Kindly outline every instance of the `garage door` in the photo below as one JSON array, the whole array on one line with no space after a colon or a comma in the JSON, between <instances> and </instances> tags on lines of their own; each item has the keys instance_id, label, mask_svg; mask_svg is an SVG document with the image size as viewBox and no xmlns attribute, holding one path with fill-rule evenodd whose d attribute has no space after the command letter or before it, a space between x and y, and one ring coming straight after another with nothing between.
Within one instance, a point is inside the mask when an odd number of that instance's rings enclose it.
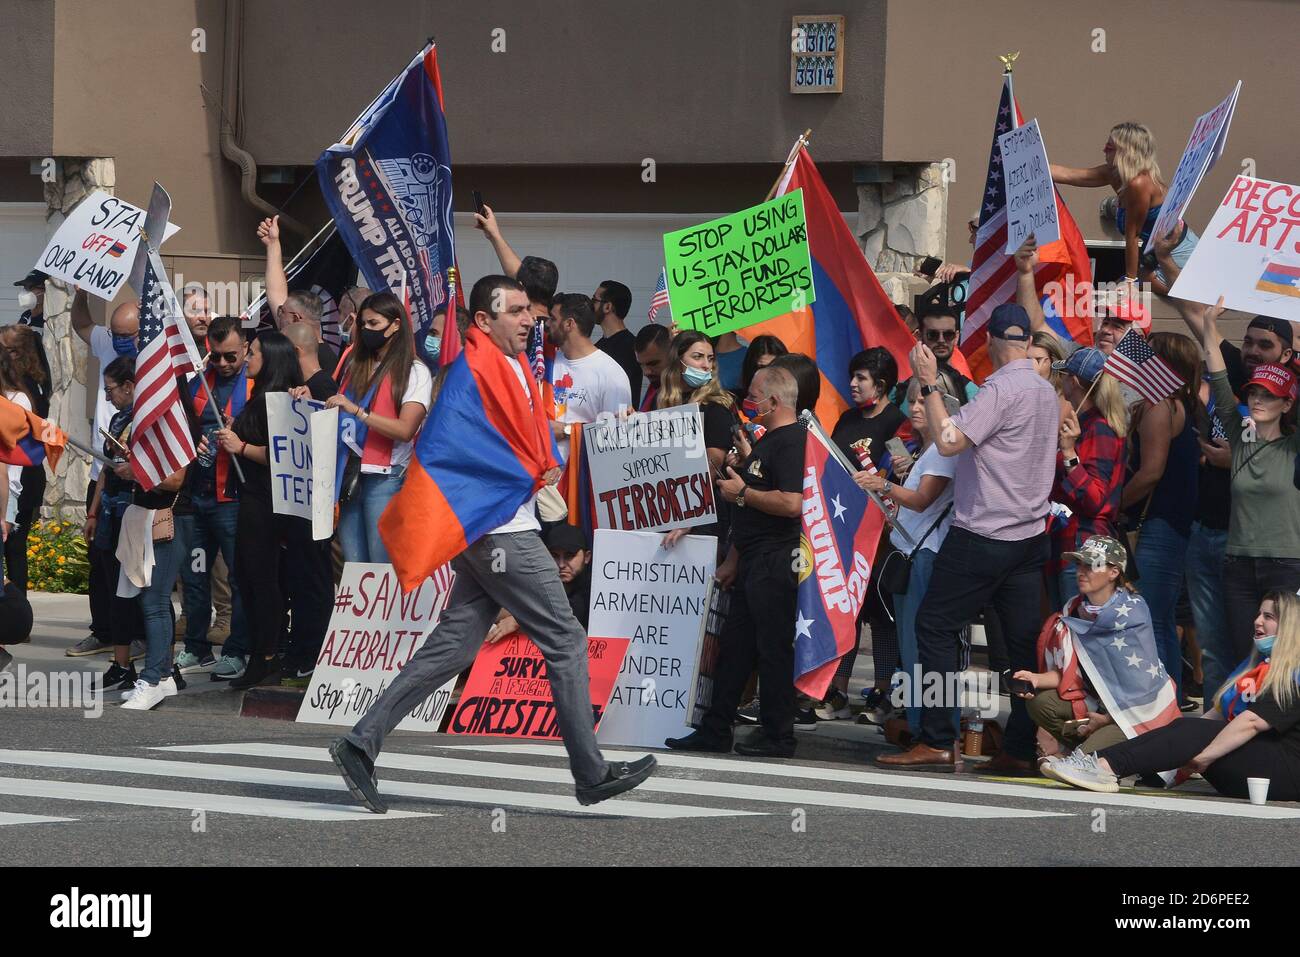
<instances>
[{"instance_id":1,"label":"garage door","mask_svg":"<svg viewBox=\"0 0 1300 957\"><path fill-rule=\"evenodd\" d=\"M43 203L0 203L0 325L15 322L21 312L17 307L17 298L21 290L13 284L32 269L53 230L48 230L45 218L46 208Z\"/></svg>"}]
</instances>

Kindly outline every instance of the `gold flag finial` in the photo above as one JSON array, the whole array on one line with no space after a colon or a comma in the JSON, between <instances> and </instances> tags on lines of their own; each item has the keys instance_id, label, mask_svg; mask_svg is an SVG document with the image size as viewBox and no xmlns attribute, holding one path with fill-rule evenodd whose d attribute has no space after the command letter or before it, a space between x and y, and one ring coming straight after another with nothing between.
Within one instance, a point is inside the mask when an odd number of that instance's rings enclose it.
<instances>
[{"instance_id":1,"label":"gold flag finial","mask_svg":"<svg viewBox=\"0 0 1300 957\"><path fill-rule=\"evenodd\" d=\"M1020 54L1018 50L1016 52L998 56L1004 66L1004 72L1009 74L1013 72L1014 63Z\"/></svg>"}]
</instances>

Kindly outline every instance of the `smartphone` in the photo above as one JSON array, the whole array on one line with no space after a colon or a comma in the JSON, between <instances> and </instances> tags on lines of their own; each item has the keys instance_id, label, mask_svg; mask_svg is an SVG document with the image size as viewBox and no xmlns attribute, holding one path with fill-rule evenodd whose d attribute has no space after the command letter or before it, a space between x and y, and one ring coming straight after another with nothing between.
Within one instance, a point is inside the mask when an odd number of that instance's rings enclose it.
<instances>
[{"instance_id":1,"label":"smartphone","mask_svg":"<svg viewBox=\"0 0 1300 957\"><path fill-rule=\"evenodd\" d=\"M473 204L474 202L475 210L479 215L484 215L484 205L482 197L482 193L475 188L472 192Z\"/></svg>"},{"instance_id":2,"label":"smartphone","mask_svg":"<svg viewBox=\"0 0 1300 957\"><path fill-rule=\"evenodd\" d=\"M933 278L938 269L942 264L942 259L931 256L925 258L917 270L918 274L928 277Z\"/></svg>"},{"instance_id":3,"label":"smartphone","mask_svg":"<svg viewBox=\"0 0 1300 957\"><path fill-rule=\"evenodd\" d=\"M1018 679L1013 677L1007 672L1006 681L1009 694L1014 695L1035 694L1035 688L1031 682L1025 679Z\"/></svg>"},{"instance_id":4,"label":"smartphone","mask_svg":"<svg viewBox=\"0 0 1300 957\"><path fill-rule=\"evenodd\" d=\"M1082 719L1074 719L1065 721L1062 726L1064 731L1068 733L1077 733L1081 727L1090 723L1090 719L1086 718Z\"/></svg>"},{"instance_id":5,"label":"smartphone","mask_svg":"<svg viewBox=\"0 0 1300 957\"><path fill-rule=\"evenodd\" d=\"M886 443L886 448L893 458L897 459L901 457L911 459L911 454L902 440L896 436L889 439Z\"/></svg>"}]
</instances>

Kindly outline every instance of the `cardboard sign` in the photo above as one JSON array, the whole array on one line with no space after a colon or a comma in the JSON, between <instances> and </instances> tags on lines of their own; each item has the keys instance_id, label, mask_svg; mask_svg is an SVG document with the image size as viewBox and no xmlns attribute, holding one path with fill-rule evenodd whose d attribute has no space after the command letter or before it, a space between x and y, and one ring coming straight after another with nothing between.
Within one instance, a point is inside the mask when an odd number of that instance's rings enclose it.
<instances>
[{"instance_id":1,"label":"cardboard sign","mask_svg":"<svg viewBox=\"0 0 1300 957\"><path fill-rule=\"evenodd\" d=\"M1162 204L1160 212L1144 250L1150 252L1157 238L1167 235L1178 223L1202 179L1222 154L1241 85L1239 80L1232 93L1212 110L1198 117Z\"/></svg>"},{"instance_id":2,"label":"cardboard sign","mask_svg":"<svg viewBox=\"0 0 1300 957\"><path fill-rule=\"evenodd\" d=\"M60 226L36 262L35 267L56 279L78 286L89 294L111 302L129 278L139 247L140 231L145 225L146 214L144 210L102 191L96 191L82 201ZM164 242L180 228L169 223L162 238Z\"/></svg>"},{"instance_id":3,"label":"cardboard sign","mask_svg":"<svg viewBox=\"0 0 1300 957\"><path fill-rule=\"evenodd\" d=\"M1228 191L1171 290L1170 296L1205 303L1214 303L1221 294L1228 308L1300 322L1300 227L1300 187L1238 175Z\"/></svg>"},{"instance_id":4,"label":"cardboard sign","mask_svg":"<svg viewBox=\"0 0 1300 957\"><path fill-rule=\"evenodd\" d=\"M544 657L534 643L520 632L481 648L448 725L447 734L480 735L553 740L561 738ZM613 687L629 643L626 638L588 638L588 662L590 698L596 725L600 726Z\"/></svg>"},{"instance_id":5,"label":"cardboard sign","mask_svg":"<svg viewBox=\"0 0 1300 957\"><path fill-rule=\"evenodd\" d=\"M624 530L663 531L707 524L715 520L717 512L698 403L620 418L608 417L584 428L584 443L591 475L598 527Z\"/></svg>"},{"instance_id":6,"label":"cardboard sign","mask_svg":"<svg viewBox=\"0 0 1300 957\"><path fill-rule=\"evenodd\" d=\"M745 210L663 236L670 302L674 319L680 329L693 329L715 336L803 308L815 301L802 188Z\"/></svg>"},{"instance_id":7,"label":"cardboard sign","mask_svg":"<svg viewBox=\"0 0 1300 957\"><path fill-rule=\"evenodd\" d=\"M1014 253L1032 232L1039 248L1060 238L1055 188L1051 177L1050 168L1038 121L1034 120L999 136L998 143L1002 158L1007 212L1007 253Z\"/></svg>"},{"instance_id":8,"label":"cardboard sign","mask_svg":"<svg viewBox=\"0 0 1300 957\"><path fill-rule=\"evenodd\" d=\"M298 722L351 727L364 716L430 634L446 606L456 575L447 565L406 595L390 564L347 563L338 586L328 632L316 664L311 683L297 717ZM456 682L455 675L416 706L398 725L398 729L438 732Z\"/></svg>"},{"instance_id":9,"label":"cardboard sign","mask_svg":"<svg viewBox=\"0 0 1300 957\"><path fill-rule=\"evenodd\" d=\"M312 457L312 482L311 515L314 541L329 539L333 535L337 460L337 444L339 413L338 408L331 408L313 413L310 418L310 437Z\"/></svg>"},{"instance_id":10,"label":"cardboard sign","mask_svg":"<svg viewBox=\"0 0 1300 957\"><path fill-rule=\"evenodd\" d=\"M324 409L324 404L308 399L295 399L285 392L266 394L269 445L267 450L271 481L273 510L275 514L294 516L311 520L314 480L310 420L313 413Z\"/></svg>"},{"instance_id":11,"label":"cardboard sign","mask_svg":"<svg viewBox=\"0 0 1300 957\"><path fill-rule=\"evenodd\" d=\"M662 534L598 529L594 541L589 629L592 634L623 634L632 640L598 737L602 743L662 748L665 738L689 734L690 713L688 706L709 587L715 571L717 539L709 536L686 536L670 549L662 548Z\"/></svg>"}]
</instances>

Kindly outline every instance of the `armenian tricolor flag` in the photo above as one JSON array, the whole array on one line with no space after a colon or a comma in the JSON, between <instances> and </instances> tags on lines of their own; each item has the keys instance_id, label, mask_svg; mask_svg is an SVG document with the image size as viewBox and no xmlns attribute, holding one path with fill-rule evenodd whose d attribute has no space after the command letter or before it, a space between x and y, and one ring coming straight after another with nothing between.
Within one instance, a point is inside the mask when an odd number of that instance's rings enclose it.
<instances>
[{"instance_id":1,"label":"armenian tricolor flag","mask_svg":"<svg viewBox=\"0 0 1300 957\"><path fill-rule=\"evenodd\" d=\"M65 434L51 423L4 397L0 395L0 463L26 467L39 465L48 459L52 468L56 466L67 441Z\"/></svg>"},{"instance_id":2,"label":"armenian tricolor flag","mask_svg":"<svg viewBox=\"0 0 1300 957\"><path fill-rule=\"evenodd\" d=\"M408 591L491 530L506 523L542 487L546 471L558 466L558 455L539 387L522 352L518 357L528 395L510 361L482 330L470 327L462 354L449 366L439 396L423 426L404 483L380 517L379 530L403 588Z\"/></svg>"},{"instance_id":3,"label":"armenian tricolor flag","mask_svg":"<svg viewBox=\"0 0 1300 957\"><path fill-rule=\"evenodd\" d=\"M1300 266L1270 262L1257 282L1255 288L1260 291L1300 298Z\"/></svg>"}]
</instances>

